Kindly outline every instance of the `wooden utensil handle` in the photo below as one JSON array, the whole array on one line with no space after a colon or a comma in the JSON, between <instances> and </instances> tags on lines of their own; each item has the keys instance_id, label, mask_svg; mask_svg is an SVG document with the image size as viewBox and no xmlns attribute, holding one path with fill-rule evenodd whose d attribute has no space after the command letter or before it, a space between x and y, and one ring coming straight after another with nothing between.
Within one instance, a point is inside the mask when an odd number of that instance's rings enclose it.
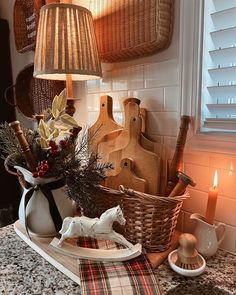
<instances>
[{"instance_id":1,"label":"wooden utensil handle","mask_svg":"<svg viewBox=\"0 0 236 295\"><path fill-rule=\"evenodd\" d=\"M185 115L181 117L181 122L178 136L174 155L172 159L168 175L168 181L165 195L168 196L172 190L178 182L178 171L180 171L183 164L183 154L184 148L186 141L187 133L190 121L190 116Z\"/></svg>"},{"instance_id":2,"label":"wooden utensil handle","mask_svg":"<svg viewBox=\"0 0 236 295\"><path fill-rule=\"evenodd\" d=\"M27 141L21 128L20 123L19 121L15 121L8 124L13 129L16 136L20 145L22 152L23 155L26 161L27 166L31 172L36 171L37 164L32 153L30 149L30 147Z\"/></svg>"}]
</instances>

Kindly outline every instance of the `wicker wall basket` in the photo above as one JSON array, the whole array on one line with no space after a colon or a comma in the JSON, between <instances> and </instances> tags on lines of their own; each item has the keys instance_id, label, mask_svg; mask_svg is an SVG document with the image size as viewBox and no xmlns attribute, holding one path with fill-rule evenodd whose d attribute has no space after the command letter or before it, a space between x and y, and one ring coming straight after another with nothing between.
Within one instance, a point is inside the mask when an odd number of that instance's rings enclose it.
<instances>
[{"instance_id":1,"label":"wicker wall basket","mask_svg":"<svg viewBox=\"0 0 236 295\"><path fill-rule=\"evenodd\" d=\"M15 42L16 48L18 52L23 53L34 49L36 42L37 28L39 17L40 8L45 4L45 0L16 0L14 6L13 16L14 32Z\"/></svg>"},{"instance_id":2,"label":"wicker wall basket","mask_svg":"<svg viewBox=\"0 0 236 295\"><path fill-rule=\"evenodd\" d=\"M5 94L6 99L8 103L16 107L20 113L29 119L33 119L34 114L40 114L46 109L50 107L51 108L52 101L55 95L58 95L65 87L65 81L59 81L40 79L34 78L33 75L34 65L30 64L25 67L22 71L20 71L16 79L16 84L10 87L9 87ZM10 97L10 91L9 91L11 87L15 87L14 98Z\"/></svg>"},{"instance_id":3,"label":"wicker wall basket","mask_svg":"<svg viewBox=\"0 0 236 295\"><path fill-rule=\"evenodd\" d=\"M99 216L103 212L108 209L115 206L120 205L126 219L126 225L122 227L116 224L115 229L124 235L129 240L134 243L140 242L147 251L152 251L159 252L164 251L170 247L172 235L177 223L178 216L183 202L189 196L188 192L181 196L172 197L156 196L143 193L130 189L126 189L122 186L120 186L120 191L103 187L103 194L97 195L93 201L96 207L96 211L84 210L83 214L90 217Z\"/></svg>"},{"instance_id":4,"label":"wicker wall basket","mask_svg":"<svg viewBox=\"0 0 236 295\"><path fill-rule=\"evenodd\" d=\"M140 1L132 0L91 0L91 6L90 8L94 17L94 23L100 57L103 62L119 62L128 60L153 54L168 47L171 41L173 25L173 20L174 0L144 0Z\"/></svg>"}]
</instances>

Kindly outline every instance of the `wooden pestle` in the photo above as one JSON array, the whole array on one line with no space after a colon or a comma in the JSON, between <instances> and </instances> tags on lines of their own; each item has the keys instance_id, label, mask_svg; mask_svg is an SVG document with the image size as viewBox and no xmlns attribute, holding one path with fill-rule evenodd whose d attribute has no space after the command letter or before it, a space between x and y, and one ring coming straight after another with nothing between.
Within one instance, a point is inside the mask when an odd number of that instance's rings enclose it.
<instances>
[{"instance_id":1,"label":"wooden pestle","mask_svg":"<svg viewBox=\"0 0 236 295\"><path fill-rule=\"evenodd\" d=\"M178 174L181 169L183 165L183 153L187 135L187 133L190 121L190 116L183 115L182 117L181 115L181 122L179 130L179 132L175 149L175 152L171 162L168 174L168 178L166 190L165 195L169 197L169 195L179 180L178 178Z\"/></svg>"},{"instance_id":2,"label":"wooden pestle","mask_svg":"<svg viewBox=\"0 0 236 295\"><path fill-rule=\"evenodd\" d=\"M188 185L194 186L196 185L190 177L182 172L179 172L178 175L179 180L178 182L170 193L168 197L173 197L182 195L185 191Z\"/></svg>"},{"instance_id":3,"label":"wooden pestle","mask_svg":"<svg viewBox=\"0 0 236 295\"><path fill-rule=\"evenodd\" d=\"M37 164L32 153L30 149L30 147L27 141L21 128L20 123L19 121L15 121L8 124L13 129L16 136L20 145L22 153L26 161L27 166L31 172L37 171L36 170Z\"/></svg>"},{"instance_id":4,"label":"wooden pestle","mask_svg":"<svg viewBox=\"0 0 236 295\"><path fill-rule=\"evenodd\" d=\"M177 258L176 265L184 269L188 269L191 270L199 268L201 266L199 260L199 256L197 251L195 248L197 241L197 240L194 235L187 233L183 233L185 234L181 234L179 238L179 242L180 246L177 250Z\"/></svg>"}]
</instances>

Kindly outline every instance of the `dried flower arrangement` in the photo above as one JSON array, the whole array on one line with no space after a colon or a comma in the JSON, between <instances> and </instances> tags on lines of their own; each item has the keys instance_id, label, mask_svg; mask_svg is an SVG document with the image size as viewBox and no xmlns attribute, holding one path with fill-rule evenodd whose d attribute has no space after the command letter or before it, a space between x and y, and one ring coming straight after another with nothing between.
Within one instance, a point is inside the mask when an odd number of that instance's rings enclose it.
<instances>
[{"instance_id":1,"label":"dried flower arrangement","mask_svg":"<svg viewBox=\"0 0 236 295\"><path fill-rule=\"evenodd\" d=\"M99 191L101 181L106 177L106 171L112 169L112 163L99 163L99 156L90 149L92 138L88 137L87 127L78 134L79 127L75 119L66 113L66 93L64 89L59 96L55 96L52 103L52 109L44 110L44 118L40 120L36 130L26 129L22 130L25 138L28 143L31 152L36 163L36 169L32 173L33 177L37 178L58 177L64 177L67 189L67 195L77 203L86 207L94 207L96 203L92 201L94 194ZM27 169L28 166L20 145L12 128L11 128L7 122L0 124L0 142L1 158L7 160L7 164L11 166L20 166Z\"/></svg>"}]
</instances>

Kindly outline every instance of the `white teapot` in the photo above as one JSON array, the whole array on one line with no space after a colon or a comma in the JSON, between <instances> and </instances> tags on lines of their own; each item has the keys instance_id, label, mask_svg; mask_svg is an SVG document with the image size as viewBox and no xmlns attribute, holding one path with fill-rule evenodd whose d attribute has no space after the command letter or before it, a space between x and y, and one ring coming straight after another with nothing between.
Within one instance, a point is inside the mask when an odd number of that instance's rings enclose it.
<instances>
[{"instance_id":1,"label":"white teapot","mask_svg":"<svg viewBox=\"0 0 236 295\"><path fill-rule=\"evenodd\" d=\"M224 238L225 234L225 230L226 228L224 223L220 223L216 222L216 223L212 225L206 222L204 217L199 214L195 213L190 216L190 219L196 220L196 227L194 232L194 236L197 238L197 242L196 247L197 251L205 257L210 257L214 255L217 251Z\"/></svg>"}]
</instances>

